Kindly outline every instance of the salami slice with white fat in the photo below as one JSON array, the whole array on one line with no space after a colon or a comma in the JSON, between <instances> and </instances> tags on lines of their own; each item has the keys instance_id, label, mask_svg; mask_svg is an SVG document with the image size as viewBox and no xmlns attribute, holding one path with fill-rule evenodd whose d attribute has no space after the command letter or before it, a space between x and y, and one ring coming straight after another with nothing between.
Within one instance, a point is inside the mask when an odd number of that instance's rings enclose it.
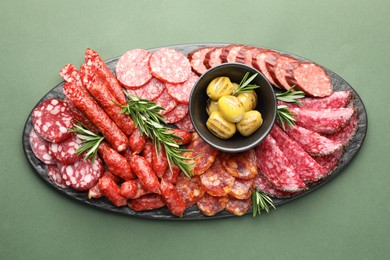
<instances>
[{"instance_id":1,"label":"salami slice with white fat","mask_svg":"<svg viewBox=\"0 0 390 260\"><path fill-rule=\"evenodd\" d=\"M264 174L259 173L255 178L255 185L256 189L271 197L278 198L290 198L300 193L298 192L289 192L277 189L262 175Z\"/></svg>"},{"instance_id":2,"label":"salami slice with white fat","mask_svg":"<svg viewBox=\"0 0 390 260\"><path fill-rule=\"evenodd\" d=\"M195 130L191 120L190 117L189 113L187 113L187 115L181 120L175 123L176 127L182 130L184 130L190 132L194 132Z\"/></svg>"},{"instance_id":3,"label":"salami slice with white fat","mask_svg":"<svg viewBox=\"0 0 390 260\"><path fill-rule=\"evenodd\" d=\"M254 178L250 179L245 179L235 178L234 185L232 189L229 193L228 195L235 198L240 199L246 199L250 197L252 193L252 191L254 187Z\"/></svg>"},{"instance_id":4,"label":"salami slice with white fat","mask_svg":"<svg viewBox=\"0 0 390 260\"><path fill-rule=\"evenodd\" d=\"M45 170L46 168L46 173L47 173L50 180L57 186L61 188L68 188L64 179L62 178L60 168L62 166L55 164L51 164L53 165L46 165Z\"/></svg>"},{"instance_id":5,"label":"salami slice with white fat","mask_svg":"<svg viewBox=\"0 0 390 260\"><path fill-rule=\"evenodd\" d=\"M226 211L227 211L235 215L240 216L244 215L250 208L252 202L250 198L246 199L239 199L231 197L229 197L226 206Z\"/></svg>"},{"instance_id":6,"label":"salami slice with white fat","mask_svg":"<svg viewBox=\"0 0 390 260\"><path fill-rule=\"evenodd\" d=\"M334 92L329 96L320 98L316 97L305 97L298 100L302 103L302 106L295 105L289 104L289 106L296 107L303 107L307 109L331 109L347 107L353 99L354 97L353 93L349 90L344 90L346 91L338 91Z\"/></svg>"},{"instance_id":7,"label":"salami slice with white fat","mask_svg":"<svg viewBox=\"0 0 390 260\"><path fill-rule=\"evenodd\" d=\"M98 183L99 178L103 173L104 170L102 162L98 156L92 164L92 158L85 160L81 158L74 163L75 164L61 166L60 170L61 172L61 176L64 180L66 185L76 190L80 191L84 191L88 190L93 187Z\"/></svg>"},{"instance_id":8,"label":"salami slice with white fat","mask_svg":"<svg viewBox=\"0 0 390 260\"><path fill-rule=\"evenodd\" d=\"M205 195L197 202L197 206L202 213L207 216L213 216L225 209L228 201L228 196L222 196L216 197L218 196L212 196L207 193L205 193Z\"/></svg>"},{"instance_id":9,"label":"salami slice with white fat","mask_svg":"<svg viewBox=\"0 0 390 260\"><path fill-rule=\"evenodd\" d=\"M229 175L221 164L221 163L218 157L209 169L204 173L200 176L201 182L206 192L214 196L222 196L226 195L233 189L234 183L235 178Z\"/></svg>"},{"instance_id":10,"label":"salami slice with white fat","mask_svg":"<svg viewBox=\"0 0 390 260\"><path fill-rule=\"evenodd\" d=\"M167 123L175 123L181 120L187 115L188 111L188 105L184 104L178 104L174 109L167 113L166 113L164 118Z\"/></svg>"},{"instance_id":11,"label":"salami slice with white fat","mask_svg":"<svg viewBox=\"0 0 390 260\"><path fill-rule=\"evenodd\" d=\"M50 142L58 143L64 140L70 136L68 129L73 126L73 116L66 103L61 100L54 98L47 100L43 102L34 109L32 113L32 121L34 130L38 134L44 139Z\"/></svg>"},{"instance_id":12,"label":"salami slice with white fat","mask_svg":"<svg viewBox=\"0 0 390 260\"><path fill-rule=\"evenodd\" d=\"M277 145L275 140L269 135L256 147L256 153L258 160L259 168L261 172L268 180L272 185L281 190L292 192L297 192L306 189L306 185L300 178L297 173L295 169L291 164L283 153Z\"/></svg>"},{"instance_id":13,"label":"salami slice with white fat","mask_svg":"<svg viewBox=\"0 0 390 260\"><path fill-rule=\"evenodd\" d=\"M174 109L177 105L177 102L170 96L166 90L165 88L160 95L156 98L151 101L153 101L158 105L165 109L160 112L160 113L164 115L164 114L168 113Z\"/></svg>"},{"instance_id":14,"label":"salami slice with white fat","mask_svg":"<svg viewBox=\"0 0 390 260\"><path fill-rule=\"evenodd\" d=\"M52 143L48 146L56 160L63 165L66 165L73 164L79 157L76 151L80 146L82 141L78 138L76 134L71 134L71 136L59 143Z\"/></svg>"},{"instance_id":15,"label":"salami slice with white fat","mask_svg":"<svg viewBox=\"0 0 390 260\"><path fill-rule=\"evenodd\" d=\"M29 140L31 147L31 149L36 157L45 164L50 165L48 164L53 164L57 163L50 149L49 148L49 143L38 135L33 129L32 129L29 135Z\"/></svg>"},{"instance_id":16,"label":"salami slice with white fat","mask_svg":"<svg viewBox=\"0 0 390 260\"><path fill-rule=\"evenodd\" d=\"M205 55L204 64L207 69L209 69L220 64L222 64L222 61L220 57L223 49L223 47L217 47L211 50Z\"/></svg>"},{"instance_id":17,"label":"salami slice with white fat","mask_svg":"<svg viewBox=\"0 0 390 260\"><path fill-rule=\"evenodd\" d=\"M357 111L356 111L345 126L337 132L326 136L328 138L338 143L341 143L343 147L347 146L352 139L355 135L357 131L359 118Z\"/></svg>"},{"instance_id":18,"label":"salami slice with white fat","mask_svg":"<svg viewBox=\"0 0 390 260\"><path fill-rule=\"evenodd\" d=\"M216 47L203 47L205 48L200 48L195 50L188 54L188 58L190 61L191 66L193 71L199 75L202 75L205 71L206 73L207 69L204 64L204 60L206 55L209 51L214 49Z\"/></svg>"},{"instance_id":19,"label":"salami slice with white fat","mask_svg":"<svg viewBox=\"0 0 390 260\"><path fill-rule=\"evenodd\" d=\"M122 85L127 88L138 88L143 86L147 83L152 79L152 75L149 69L148 63L151 55L147 50L139 49L134 49L127 52L120 57L117 63L116 68L116 74L117 78Z\"/></svg>"},{"instance_id":20,"label":"salami slice with white fat","mask_svg":"<svg viewBox=\"0 0 390 260\"><path fill-rule=\"evenodd\" d=\"M129 94L143 99L152 100L158 98L164 90L165 88L165 83L155 78L153 78L145 85L139 88L134 88L126 90Z\"/></svg>"},{"instance_id":21,"label":"salami slice with white fat","mask_svg":"<svg viewBox=\"0 0 390 260\"><path fill-rule=\"evenodd\" d=\"M244 179L250 179L254 178L257 173L257 161L255 151L252 149L244 152L238 153L222 153L220 157L221 158L221 162L224 168L231 176Z\"/></svg>"},{"instance_id":22,"label":"salami slice with white fat","mask_svg":"<svg viewBox=\"0 0 390 260\"><path fill-rule=\"evenodd\" d=\"M174 84L181 83L185 82L189 77L191 72L191 66L189 61L187 57L180 52L176 50L168 48L163 48L156 51L152 54L150 58L149 63L150 70L153 76L165 82Z\"/></svg>"},{"instance_id":23,"label":"salami slice with white fat","mask_svg":"<svg viewBox=\"0 0 390 260\"><path fill-rule=\"evenodd\" d=\"M184 104L188 104L191 92L195 84L199 78L195 73L191 72L190 76L189 77L185 82L178 84L171 84L167 83L166 86L167 91L169 95L179 103Z\"/></svg>"},{"instance_id":24,"label":"salami slice with white fat","mask_svg":"<svg viewBox=\"0 0 390 260\"><path fill-rule=\"evenodd\" d=\"M342 149L339 150L326 156L323 156L315 157L315 159L322 167L326 169L328 175L332 173L336 168L342 156L344 150Z\"/></svg>"},{"instance_id":25,"label":"salami slice with white fat","mask_svg":"<svg viewBox=\"0 0 390 260\"><path fill-rule=\"evenodd\" d=\"M190 179L182 174L180 174L176 183L175 186L179 194L183 197L186 207L190 207L196 203L204 196L205 192L204 188L202 187L201 182L199 176L195 176Z\"/></svg>"}]
</instances>

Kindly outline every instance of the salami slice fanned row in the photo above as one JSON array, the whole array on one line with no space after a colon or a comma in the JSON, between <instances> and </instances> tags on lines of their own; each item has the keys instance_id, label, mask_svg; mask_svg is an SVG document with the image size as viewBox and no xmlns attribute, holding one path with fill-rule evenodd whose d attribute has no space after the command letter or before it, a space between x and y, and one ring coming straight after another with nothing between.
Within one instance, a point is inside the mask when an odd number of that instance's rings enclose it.
<instances>
[{"instance_id":1,"label":"salami slice fanned row","mask_svg":"<svg viewBox=\"0 0 390 260\"><path fill-rule=\"evenodd\" d=\"M207 69L203 62L204 62L205 57L208 52L214 49L214 47L203 47L205 48L200 48L195 50L188 54L188 58L190 61L191 66L193 71L199 75L202 75L205 71L206 73Z\"/></svg>"},{"instance_id":2,"label":"salami slice fanned row","mask_svg":"<svg viewBox=\"0 0 390 260\"><path fill-rule=\"evenodd\" d=\"M280 190L274 187L261 172L256 176L255 181L255 185L256 189L271 197L278 198L289 198L294 196L300 193L301 192L291 192Z\"/></svg>"},{"instance_id":3,"label":"salami slice fanned row","mask_svg":"<svg viewBox=\"0 0 390 260\"><path fill-rule=\"evenodd\" d=\"M48 165L57 163L52 152L49 148L49 142L48 142L42 138L32 129L29 135L29 140L31 148L32 151L37 158L45 164Z\"/></svg>"}]
</instances>

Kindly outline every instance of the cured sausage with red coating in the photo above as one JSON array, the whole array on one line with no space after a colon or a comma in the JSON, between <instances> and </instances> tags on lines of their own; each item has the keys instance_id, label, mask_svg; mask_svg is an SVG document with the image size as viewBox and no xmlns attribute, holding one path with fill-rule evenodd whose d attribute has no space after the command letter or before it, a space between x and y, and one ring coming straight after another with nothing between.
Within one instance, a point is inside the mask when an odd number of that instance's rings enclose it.
<instances>
[{"instance_id":1,"label":"cured sausage with red coating","mask_svg":"<svg viewBox=\"0 0 390 260\"><path fill-rule=\"evenodd\" d=\"M174 135L179 137L181 138L174 138L174 141L180 145L185 145L191 142L192 140L192 134L189 132L188 131L176 128L173 128L168 131L173 132Z\"/></svg>"},{"instance_id":2,"label":"cured sausage with red coating","mask_svg":"<svg viewBox=\"0 0 390 260\"><path fill-rule=\"evenodd\" d=\"M103 176L103 177L99 179L98 184L99 189L102 195L104 196L110 201L117 207L125 206L127 203L127 199L121 195L119 186L118 186L112 178L105 176Z\"/></svg>"},{"instance_id":3,"label":"cured sausage with red coating","mask_svg":"<svg viewBox=\"0 0 390 260\"><path fill-rule=\"evenodd\" d=\"M156 194L148 194L135 199L128 201L128 205L132 210L137 211L144 211L157 209L165 206L165 203L160 195Z\"/></svg>"},{"instance_id":4,"label":"cured sausage with red coating","mask_svg":"<svg viewBox=\"0 0 390 260\"><path fill-rule=\"evenodd\" d=\"M129 139L129 147L131 151L133 154L137 154L141 153L144 148L146 141L146 135L142 134L138 128L136 128L130 136Z\"/></svg>"},{"instance_id":5,"label":"cured sausage with red coating","mask_svg":"<svg viewBox=\"0 0 390 260\"><path fill-rule=\"evenodd\" d=\"M173 184L163 179L161 181L161 195L167 206L169 211L174 215L181 217L182 217L186 207L185 208L185 203L183 199Z\"/></svg>"},{"instance_id":6,"label":"cured sausage with red coating","mask_svg":"<svg viewBox=\"0 0 390 260\"><path fill-rule=\"evenodd\" d=\"M156 177L162 178L164 173L168 168L169 167L168 160L166 156L165 150L164 146L160 146L162 147L158 150L157 147L153 147L152 152L152 168L155 173L158 176Z\"/></svg>"},{"instance_id":7,"label":"cured sausage with red coating","mask_svg":"<svg viewBox=\"0 0 390 260\"><path fill-rule=\"evenodd\" d=\"M150 192L146 190L138 179L134 180L129 180L122 183L120 188L120 192L122 196L128 199L135 199L147 194L150 193Z\"/></svg>"},{"instance_id":8,"label":"cured sausage with red coating","mask_svg":"<svg viewBox=\"0 0 390 260\"><path fill-rule=\"evenodd\" d=\"M66 83L64 86L64 93L79 110L97 127L104 136L109 143L119 152L124 151L128 145L128 141L127 137L118 127L104 111L88 94L85 90L78 86L74 83Z\"/></svg>"},{"instance_id":9,"label":"cured sausage with red coating","mask_svg":"<svg viewBox=\"0 0 390 260\"><path fill-rule=\"evenodd\" d=\"M133 155L130 159L130 163L131 167L146 190L151 191L149 192L160 194L160 184L159 182L156 174L151 167L145 158L141 156L137 155Z\"/></svg>"}]
</instances>

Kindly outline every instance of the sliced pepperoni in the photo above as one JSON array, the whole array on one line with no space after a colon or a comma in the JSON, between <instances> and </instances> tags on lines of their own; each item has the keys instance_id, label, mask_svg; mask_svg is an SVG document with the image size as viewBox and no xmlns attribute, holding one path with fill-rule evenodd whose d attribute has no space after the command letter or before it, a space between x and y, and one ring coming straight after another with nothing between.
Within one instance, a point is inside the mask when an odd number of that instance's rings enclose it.
<instances>
[{"instance_id":1,"label":"sliced pepperoni","mask_svg":"<svg viewBox=\"0 0 390 260\"><path fill-rule=\"evenodd\" d=\"M165 83L155 78L153 78L145 85L139 88L129 89L127 91L129 94L143 99L152 100L158 98L164 90L165 88Z\"/></svg>"},{"instance_id":2,"label":"sliced pepperoni","mask_svg":"<svg viewBox=\"0 0 390 260\"><path fill-rule=\"evenodd\" d=\"M191 66L193 71L199 75L202 75L205 71L206 73L207 69L204 64L204 60L206 55L209 51L214 49L216 47L205 47L203 48L199 48L193 51L188 54L188 58L190 61Z\"/></svg>"},{"instance_id":3,"label":"sliced pepperoni","mask_svg":"<svg viewBox=\"0 0 390 260\"><path fill-rule=\"evenodd\" d=\"M194 132L195 130L193 125L191 121L189 113L187 113L187 115L181 120L175 123L176 127L183 130L190 132Z\"/></svg>"},{"instance_id":4,"label":"sliced pepperoni","mask_svg":"<svg viewBox=\"0 0 390 260\"><path fill-rule=\"evenodd\" d=\"M331 95L333 92L333 88L330 76L326 72L323 68L318 65L311 62L301 62L292 72L292 77L287 77L287 82L291 85L296 86L296 89L304 91L307 95L317 97L325 97Z\"/></svg>"},{"instance_id":5,"label":"sliced pepperoni","mask_svg":"<svg viewBox=\"0 0 390 260\"><path fill-rule=\"evenodd\" d=\"M212 196L206 193L197 203L197 206L202 213L207 216L213 216L225 209L228 201L228 196L219 196L221 197Z\"/></svg>"},{"instance_id":6,"label":"sliced pepperoni","mask_svg":"<svg viewBox=\"0 0 390 260\"><path fill-rule=\"evenodd\" d=\"M222 61L220 57L221 53L222 53L223 47L216 47L216 48L211 50L205 55L204 64L207 69L209 69L217 65L222 64Z\"/></svg>"},{"instance_id":7,"label":"sliced pepperoni","mask_svg":"<svg viewBox=\"0 0 390 260\"><path fill-rule=\"evenodd\" d=\"M170 111L171 112L166 113L164 118L167 123L174 123L178 122L184 118L187 115L188 111L188 105L184 104L178 104L175 108Z\"/></svg>"},{"instance_id":8,"label":"sliced pepperoni","mask_svg":"<svg viewBox=\"0 0 390 260\"><path fill-rule=\"evenodd\" d=\"M61 177L60 166L55 164L51 164L53 165L46 165L46 167L45 168L49 178L55 185L61 188L68 188L68 187L65 182L65 180Z\"/></svg>"},{"instance_id":9,"label":"sliced pepperoni","mask_svg":"<svg viewBox=\"0 0 390 260\"><path fill-rule=\"evenodd\" d=\"M250 197L252 193L252 191L254 187L254 178L250 179L244 179L236 178L234 182L234 185L232 189L229 193L228 195L235 198L240 199L246 199Z\"/></svg>"},{"instance_id":10,"label":"sliced pepperoni","mask_svg":"<svg viewBox=\"0 0 390 260\"><path fill-rule=\"evenodd\" d=\"M61 100L54 98L47 100L43 102L34 109L32 113L32 121L35 132L47 141L57 143L62 141L69 137L71 133L67 130L73 126L73 116L69 109L67 104Z\"/></svg>"},{"instance_id":11,"label":"sliced pepperoni","mask_svg":"<svg viewBox=\"0 0 390 260\"><path fill-rule=\"evenodd\" d=\"M32 129L29 135L29 140L31 147L31 149L36 157L45 164L55 164L56 162L51 150L49 148L49 143L38 135L33 129Z\"/></svg>"},{"instance_id":12,"label":"sliced pepperoni","mask_svg":"<svg viewBox=\"0 0 390 260\"><path fill-rule=\"evenodd\" d=\"M253 54L252 59L252 66L261 72L267 79L271 84L277 87L278 87L276 83L273 79L268 69L266 64L266 60L268 57L268 55L274 53L267 50L260 50Z\"/></svg>"},{"instance_id":13,"label":"sliced pepperoni","mask_svg":"<svg viewBox=\"0 0 390 260\"><path fill-rule=\"evenodd\" d=\"M286 128L285 132L303 148L306 152L312 156L324 156L333 153L342 148L342 144L325 137L315 132L296 125L290 128Z\"/></svg>"},{"instance_id":14,"label":"sliced pepperoni","mask_svg":"<svg viewBox=\"0 0 390 260\"><path fill-rule=\"evenodd\" d=\"M235 178L231 176L226 172L219 159L217 158L210 168L203 174L200 177L202 184L207 193L214 196L222 196L226 195L233 189L234 183Z\"/></svg>"},{"instance_id":15,"label":"sliced pepperoni","mask_svg":"<svg viewBox=\"0 0 390 260\"><path fill-rule=\"evenodd\" d=\"M297 67L299 65L299 61L296 59L292 57L285 55L279 55L279 56L276 61L276 64L274 68L274 74L276 78L280 84L280 86L287 90L289 90L291 86L287 81L286 79L286 75L291 75L293 69Z\"/></svg>"},{"instance_id":16,"label":"sliced pepperoni","mask_svg":"<svg viewBox=\"0 0 390 260\"><path fill-rule=\"evenodd\" d=\"M297 142L292 139L280 128L276 124L271 131L271 136L275 139L276 143L280 149L286 157L296 170L300 178L305 182L314 182L321 179L326 176L327 173L325 169L314 160Z\"/></svg>"},{"instance_id":17,"label":"sliced pepperoni","mask_svg":"<svg viewBox=\"0 0 390 260\"><path fill-rule=\"evenodd\" d=\"M231 197L229 197L226 206L226 211L227 211L235 215L240 216L244 215L250 208L251 204L251 200L250 198L246 199L239 199Z\"/></svg>"},{"instance_id":18,"label":"sliced pepperoni","mask_svg":"<svg viewBox=\"0 0 390 260\"><path fill-rule=\"evenodd\" d=\"M171 111L177 106L177 102L169 95L166 89L164 89L160 95L156 98L151 101L153 101L158 105L165 109L160 112L163 115Z\"/></svg>"},{"instance_id":19,"label":"sliced pepperoni","mask_svg":"<svg viewBox=\"0 0 390 260\"><path fill-rule=\"evenodd\" d=\"M236 62L236 59L240 52L241 48L245 47L243 45L239 45L233 44L231 45L229 45L223 48L221 55L222 56L220 56L223 63L228 62Z\"/></svg>"},{"instance_id":20,"label":"sliced pepperoni","mask_svg":"<svg viewBox=\"0 0 390 260\"><path fill-rule=\"evenodd\" d=\"M290 198L300 193L298 192L289 192L277 189L260 173L255 177L255 185L256 189L271 197L278 198Z\"/></svg>"},{"instance_id":21,"label":"sliced pepperoni","mask_svg":"<svg viewBox=\"0 0 390 260\"><path fill-rule=\"evenodd\" d=\"M92 158L85 160L81 158L74 163L74 164L62 166L60 170L62 178L65 180L65 184L76 190L80 191L84 191L88 190L96 185L100 177L103 173L104 168L102 162L98 156L92 164Z\"/></svg>"},{"instance_id":22,"label":"sliced pepperoni","mask_svg":"<svg viewBox=\"0 0 390 260\"><path fill-rule=\"evenodd\" d=\"M205 192L201 184L200 178L199 176L195 176L190 179L182 174L180 174L175 185L176 188L179 193L183 197L186 207L190 207L196 203L204 196Z\"/></svg>"},{"instance_id":23,"label":"sliced pepperoni","mask_svg":"<svg viewBox=\"0 0 390 260\"><path fill-rule=\"evenodd\" d=\"M188 105L191 92L195 84L199 78L196 74L191 72L190 76L189 77L184 83L176 84L171 84L167 83L166 86L167 91L169 95L179 103L186 104Z\"/></svg>"},{"instance_id":24,"label":"sliced pepperoni","mask_svg":"<svg viewBox=\"0 0 390 260\"><path fill-rule=\"evenodd\" d=\"M300 191L306 189L306 185L304 183L300 178L297 173L295 169L287 159L286 157L276 144L276 142L269 134L256 148L256 153L258 160L259 168L262 173L269 181L272 185L281 190L292 192Z\"/></svg>"},{"instance_id":25,"label":"sliced pepperoni","mask_svg":"<svg viewBox=\"0 0 390 260\"><path fill-rule=\"evenodd\" d=\"M341 143L344 147L348 145L357 132L358 126L359 117L357 112L354 113L354 114L345 126L337 132L330 135L327 135L326 137L338 143Z\"/></svg>"},{"instance_id":26,"label":"sliced pepperoni","mask_svg":"<svg viewBox=\"0 0 390 260\"><path fill-rule=\"evenodd\" d=\"M151 55L147 50L139 49L134 49L127 52L120 57L117 63L116 68L116 74L117 78L121 84L127 88L138 88L145 85L152 79L152 75L149 69L148 63Z\"/></svg>"},{"instance_id":27,"label":"sliced pepperoni","mask_svg":"<svg viewBox=\"0 0 390 260\"><path fill-rule=\"evenodd\" d=\"M71 134L71 136L59 143L50 143L49 148L52 152L53 155L58 162L64 165L66 165L73 164L77 159L78 161L79 157L76 151L80 147L82 140L78 138L76 134Z\"/></svg>"},{"instance_id":28,"label":"sliced pepperoni","mask_svg":"<svg viewBox=\"0 0 390 260\"><path fill-rule=\"evenodd\" d=\"M254 178L258 171L257 168L257 161L255 152L253 149L240 153L221 153L221 162L224 168L231 176L244 179L250 179Z\"/></svg>"},{"instance_id":29,"label":"sliced pepperoni","mask_svg":"<svg viewBox=\"0 0 390 260\"><path fill-rule=\"evenodd\" d=\"M153 53L150 58L149 63L150 70L153 76L165 82L174 84L181 83L185 82L189 77L191 72L191 66L189 60L180 52L176 50L168 48L162 48Z\"/></svg>"}]
</instances>

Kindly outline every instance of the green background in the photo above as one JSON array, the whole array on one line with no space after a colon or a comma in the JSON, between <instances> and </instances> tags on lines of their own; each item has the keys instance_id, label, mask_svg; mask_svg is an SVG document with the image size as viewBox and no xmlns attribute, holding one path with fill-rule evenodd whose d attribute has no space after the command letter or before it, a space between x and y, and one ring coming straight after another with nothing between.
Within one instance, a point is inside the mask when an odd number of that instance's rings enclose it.
<instances>
[{"instance_id":1,"label":"green background","mask_svg":"<svg viewBox=\"0 0 390 260\"><path fill-rule=\"evenodd\" d=\"M384 1L223 1L199 0L163 1L0 1L0 104L1 108L0 181L0 259L7 259L255 259L385 259L390 257L389 158L389 73L390 1ZM174 222L146 220L114 214L85 206L70 199L57 192L42 181L29 165L24 155L21 141L24 123L35 103L61 80L58 71L64 64L72 63L78 66L82 63L84 51L88 46L98 51L104 59L118 56L128 50L136 48L151 48L176 44L208 42L242 43L277 49L296 54L315 61L337 73L352 85L361 97L367 109L369 124L367 136L362 149L340 176L315 192L253 219L251 215L218 220Z\"/></svg>"}]
</instances>

